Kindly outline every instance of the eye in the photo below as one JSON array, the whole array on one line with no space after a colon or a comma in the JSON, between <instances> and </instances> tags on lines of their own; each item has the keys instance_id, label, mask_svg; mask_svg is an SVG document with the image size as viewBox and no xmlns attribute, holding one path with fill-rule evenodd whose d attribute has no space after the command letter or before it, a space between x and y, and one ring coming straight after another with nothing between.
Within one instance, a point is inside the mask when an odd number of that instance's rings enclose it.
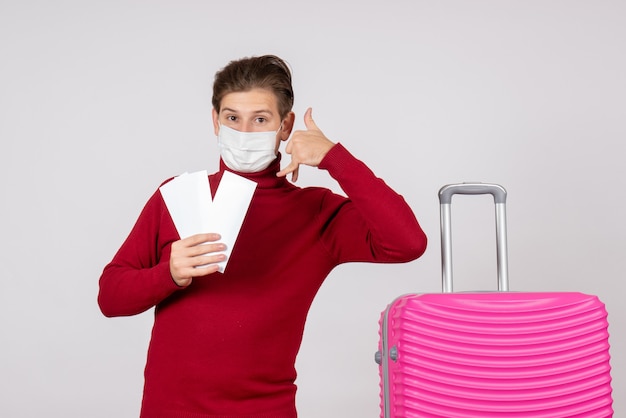
<instances>
[{"instance_id":1,"label":"eye","mask_svg":"<svg viewBox=\"0 0 626 418\"><path fill-rule=\"evenodd\" d=\"M255 119L256 123L261 124L265 123L268 120L264 117L258 117Z\"/></svg>"},{"instance_id":2,"label":"eye","mask_svg":"<svg viewBox=\"0 0 626 418\"><path fill-rule=\"evenodd\" d=\"M228 115L227 117L226 115L226 120L233 122L237 120L237 117L233 115Z\"/></svg>"}]
</instances>

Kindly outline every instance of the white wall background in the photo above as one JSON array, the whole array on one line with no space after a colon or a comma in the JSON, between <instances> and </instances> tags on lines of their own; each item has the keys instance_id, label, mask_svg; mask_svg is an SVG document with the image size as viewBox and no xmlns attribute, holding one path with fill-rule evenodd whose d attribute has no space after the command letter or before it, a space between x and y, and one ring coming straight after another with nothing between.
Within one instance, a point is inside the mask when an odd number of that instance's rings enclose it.
<instances>
[{"instance_id":1,"label":"white wall background","mask_svg":"<svg viewBox=\"0 0 626 418\"><path fill-rule=\"evenodd\" d=\"M96 305L98 276L128 233L145 201L163 179L187 170L216 169L218 156L210 126L210 97L213 74L231 59L267 53L282 55L293 67L299 128L305 108L313 105L316 122L331 139L341 142L409 200L430 238L430 248L421 260L402 265L347 265L333 271L312 308L298 364L299 408L301 417L378 417L378 376L374 358L379 314L394 297L407 292L437 292L440 288L437 190L446 183L465 181L499 182L509 190L510 287L515 290L575 290L599 295L610 311L615 416L626 416L626 318L624 261L625 239L626 63L626 2L618 0L492 0L278 1L158 1L0 0L0 201L0 417L137 417L140 402L144 361L153 312L130 318L105 319ZM495 287L492 208L489 199L456 197L454 203L456 277L459 289ZM325 173L303 169L300 185L319 184L338 190Z\"/></svg>"}]
</instances>

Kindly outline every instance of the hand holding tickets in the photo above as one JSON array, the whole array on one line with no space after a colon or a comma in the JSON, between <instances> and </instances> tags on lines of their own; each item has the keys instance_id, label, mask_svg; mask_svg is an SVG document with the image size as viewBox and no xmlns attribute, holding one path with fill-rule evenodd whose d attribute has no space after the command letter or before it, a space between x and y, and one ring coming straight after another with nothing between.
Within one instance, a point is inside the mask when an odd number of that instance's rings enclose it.
<instances>
[{"instance_id":1,"label":"hand holding tickets","mask_svg":"<svg viewBox=\"0 0 626 418\"><path fill-rule=\"evenodd\" d=\"M221 238L220 234L210 233L193 235L181 240L172 243L170 258L170 271L173 279L178 286L185 287L189 285L194 277L204 276L219 271L220 267L218 263L226 261L226 255L222 252L226 250L226 246L222 243L213 243Z\"/></svg>"},{"instance_id":2,"label":"hand holding tickets","mask_svg":"<svg viewBox=\"0 0 626 418\"><path fill-rule=\"evenodd\" d=\"M170 268L173 278L178 285L185 286L191 282L192 277L203 276L217 271L224 272L230 255L256 187L256 183L228 171L224 173L214 198L212 200L206 170L193 173L184 173L159 188L181 239L173 244L170 260Z\"/></svg>"}]
</instances>

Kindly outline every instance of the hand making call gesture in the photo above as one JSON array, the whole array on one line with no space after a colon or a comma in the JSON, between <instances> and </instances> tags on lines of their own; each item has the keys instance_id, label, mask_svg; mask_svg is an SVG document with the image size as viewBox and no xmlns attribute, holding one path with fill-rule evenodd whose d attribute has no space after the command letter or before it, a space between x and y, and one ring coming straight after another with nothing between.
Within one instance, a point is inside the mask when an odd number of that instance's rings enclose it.
<instances>
[{"instance_id":1,"label":"hand making call gesture","mask_svg":"<svg viewBox=\"0 0 626 418\"><path fill-rule=\"evenodd\" d=\"M299 165L302 164L314 167L317 167L328 152L335 144L328 139L317 126L313 120L312 115L312 108L308 108L304 115L304 119L306 130L302 130L294 131L291 138L288 142L284 152L291 155L291 162L287 166L277 173L277 176L282 177L292 172L292 181L297 182Z\"/></svg>"}]
</instances>

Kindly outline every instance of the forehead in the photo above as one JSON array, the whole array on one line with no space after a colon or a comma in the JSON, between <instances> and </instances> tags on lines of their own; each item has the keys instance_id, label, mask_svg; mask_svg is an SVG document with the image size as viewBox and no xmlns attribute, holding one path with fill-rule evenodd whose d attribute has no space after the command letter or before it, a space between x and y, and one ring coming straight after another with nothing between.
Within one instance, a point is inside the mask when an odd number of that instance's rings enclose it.
<instances>
[{"instance_id":1,"label":"forehead","mask_svg":"<svg viewBox=\"0 0 626 418\"><path fill-rule=\"evenodd\" d=\"M221 110L227 109L233 111L244 113L269 112L269 113L278 114L278 101L276 96L271 90L256 88L251 90L243 92L232 92L225 95L222 99L220 105Z\"/></svg>"}]
</instances>

